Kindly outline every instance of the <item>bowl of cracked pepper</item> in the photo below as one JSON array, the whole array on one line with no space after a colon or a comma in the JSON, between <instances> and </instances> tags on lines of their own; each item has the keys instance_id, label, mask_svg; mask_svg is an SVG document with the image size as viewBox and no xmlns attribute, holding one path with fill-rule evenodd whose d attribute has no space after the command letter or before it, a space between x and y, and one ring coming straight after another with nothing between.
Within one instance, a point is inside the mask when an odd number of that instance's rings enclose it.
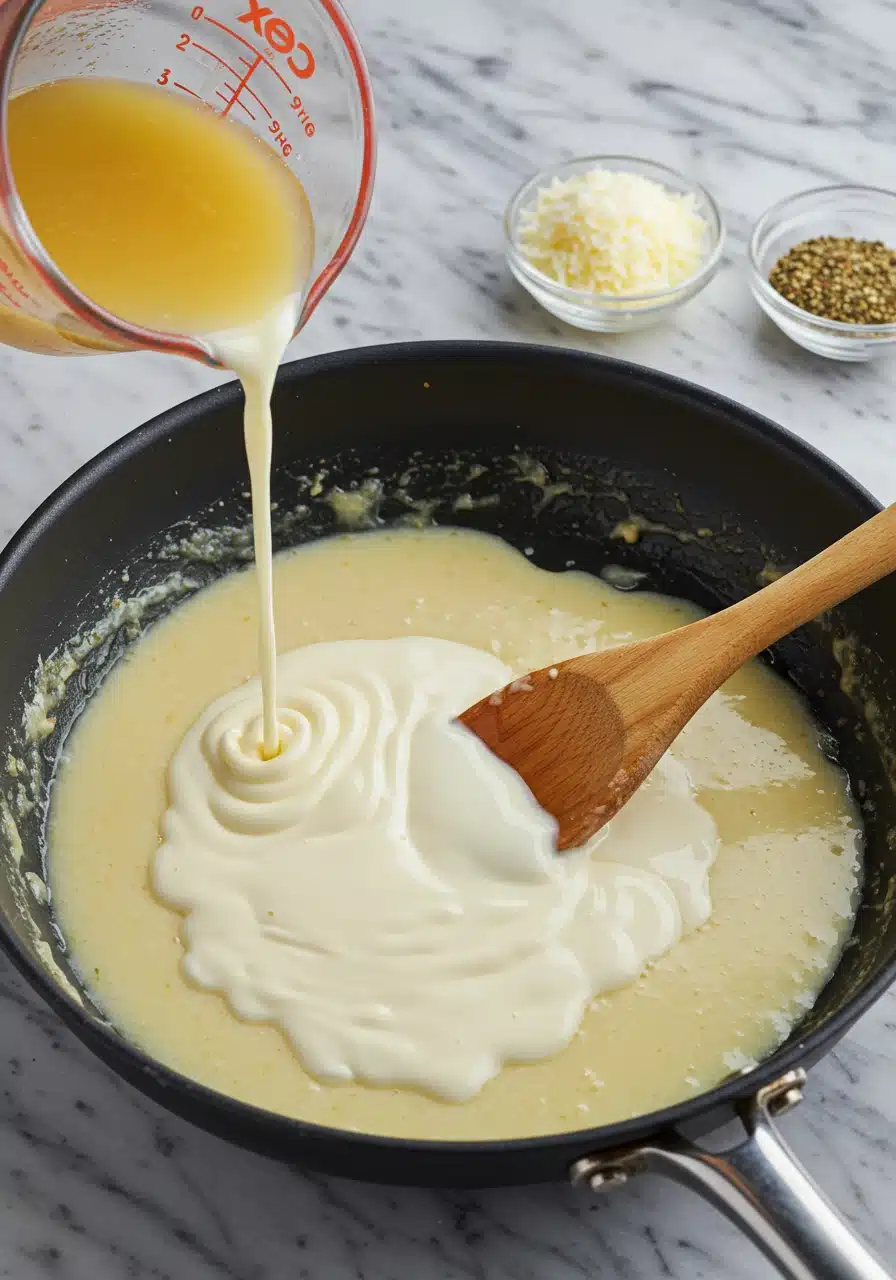
<instances>
[{"instance_id":1,"label":"bowl of cracked pepper","mask_svg":"<svg viewBox=\"0 0 896 1280\"><path fill-rule=\"evenodd\" d=\"M749 246L751 289L762 310L793 341L816 354L841 361L865 361L889 349L896 340L896 193L864 186L834 186L812 190L784 200L767 211L755 226Z\"/></svg>"}]
</instances>

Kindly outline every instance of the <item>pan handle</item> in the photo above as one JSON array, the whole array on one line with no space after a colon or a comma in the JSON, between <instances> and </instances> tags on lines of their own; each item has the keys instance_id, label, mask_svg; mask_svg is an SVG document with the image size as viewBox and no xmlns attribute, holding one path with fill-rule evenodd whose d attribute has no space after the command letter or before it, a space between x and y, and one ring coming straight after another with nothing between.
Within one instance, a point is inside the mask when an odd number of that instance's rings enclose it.
<instances>
[{"instance_id":1,"label":"pan handle","mask_svg":"<svg viewBox=\"0 0 896 1280\"><path fill-rule=\"evenodd\" d=\"M799 1068L760 1090L739 1110L746 1137L720 1152L708 1152L676 1132L650 1142L580 1160L572 1170L573 1181L601 1191L621 1184L640 1171L662 1174L692 1189L720 1210L753 1240L788 1280L893 1280L893 1276L852 1232L784 1143L773 1121L801 1100L806 1074Z\"/></svg>"}]
</instances>

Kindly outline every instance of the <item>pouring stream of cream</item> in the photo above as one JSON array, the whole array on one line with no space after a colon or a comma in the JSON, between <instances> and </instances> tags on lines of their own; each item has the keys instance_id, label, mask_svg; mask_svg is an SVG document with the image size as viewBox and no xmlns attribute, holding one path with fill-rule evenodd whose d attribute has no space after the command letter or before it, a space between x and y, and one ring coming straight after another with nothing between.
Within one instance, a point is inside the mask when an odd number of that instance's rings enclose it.
<instances>
[{"instance_id":1,"label":"pouring stream of cream","mask_svg":"<svg viewBox=\"0 0 896 1280\"><path fill-rule=\"evenodd\" d=\"M271 504L271 472L273 437L271 401L277 369L295 328L297 313L296 299L290 298L251 327L216 337L215 345L222 362L240 377L245 395L244 434L250 479L254 548L258 588L259 664L263 713L263 731L260 749L265 760L276 756L280 748L280 733L277 708L277 656L274 610Z\"/></svg>"}]
</instances>

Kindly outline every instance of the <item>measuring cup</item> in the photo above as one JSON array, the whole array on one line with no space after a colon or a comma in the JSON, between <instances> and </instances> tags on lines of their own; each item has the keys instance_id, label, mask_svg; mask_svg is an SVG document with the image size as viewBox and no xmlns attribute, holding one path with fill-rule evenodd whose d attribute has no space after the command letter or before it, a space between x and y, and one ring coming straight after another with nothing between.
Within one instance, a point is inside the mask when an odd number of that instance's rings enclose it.
<instances>
[{"instance_id":1,"label":"measuring cup","mask_svg":"<svg viewBox=\"0 0 896 1280\"><path fill-rule=\"evenodd\" d=\"M337 0L51 0L0 0L0 342L56 355L149 348L218 363L211 346L200 337L144 329L104 310L83 294L60 272L37 238L17 193L6 140L6 106L13 93L62 78L94 76L158 85L160 91L186 95L240 121L266 142L299 178L309 199L315 226L315 255L309 285L302 299L297 328L301 328L347 260L359 236L369 207L374 169L373 99L365 61L351 26Z\"/></svg>"}]
</instances>

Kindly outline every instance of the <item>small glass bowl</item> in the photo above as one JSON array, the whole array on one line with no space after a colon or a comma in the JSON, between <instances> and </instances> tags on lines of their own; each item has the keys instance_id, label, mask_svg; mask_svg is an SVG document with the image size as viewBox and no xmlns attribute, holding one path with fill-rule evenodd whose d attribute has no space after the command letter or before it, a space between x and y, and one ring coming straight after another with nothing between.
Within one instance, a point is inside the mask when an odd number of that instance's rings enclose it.
<instances>
[{"instance_id":1,"label":"small glass bowl","mask_svg":"<svg viewBox=\"0 0 896 1280\"><path fill-rule=\"evenodd\" d=\"M719 209L707 191L676 171L651 161L623 155L598 155L574 160L543 170L524 183L512 197L505 214L506 258L512 274L545 309L570 325L596 332L614 333L642 329L669 315L701 291L711 279L719 266L725 235L724 222ZM655 292L629 295L601 294L564 286L532 265L521 251L518 234L521 211L534 207L538 192L556 178L565 179L596 168L636 173L657 182L675 193L691 193L695 196L696 210L708 225L701 266L691 277L672 287Z\"/></svg>"},{"instance_id":2,"label":"small glass bowl","mask_svg":"<svg viewBox=\"0 0 896 1280\"><path fill-rule=\"evenodd\" d=\"M788 301L771 286L768 277L776 262L794 246L808 239L829 235L881 241L896 248L896 194L883 189L845 185L813 189L779 202L765 213L756 224L749 245L750 277L752 292L760 307L787 336L803 347L830 360L864 362L896 343L896 324L850 324L814 315Z\"/></svg>"}]
</instances>

